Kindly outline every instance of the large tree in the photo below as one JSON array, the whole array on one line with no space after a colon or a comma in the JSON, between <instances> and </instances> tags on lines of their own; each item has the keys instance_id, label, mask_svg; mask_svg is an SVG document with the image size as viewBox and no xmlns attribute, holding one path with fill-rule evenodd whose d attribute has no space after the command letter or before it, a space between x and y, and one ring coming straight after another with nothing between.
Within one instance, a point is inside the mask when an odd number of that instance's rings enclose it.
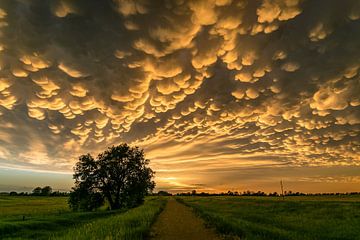
<instances>
[{"instance_id":1,"label":"large tree","mask_svg":"<svg viewBox=\"0 0 360 240\"><path fill-rule=\"evenodd\" d=\"M76 209L81 209L90 210L100 206L103 202L104 197L108 202L111 209L118 209L124 207L133 207L142 203L146 194L154 188L155 184L153 180L154 172L149 166L149 160L144 158L144 152L137 147L131 147L125 143L120 145L111 147L102 153L101 152L95 160L90 154L80 156L78 161L74 168L75 187L70 195L69 203L71 208Z\"/></svg>"}]
</instances>

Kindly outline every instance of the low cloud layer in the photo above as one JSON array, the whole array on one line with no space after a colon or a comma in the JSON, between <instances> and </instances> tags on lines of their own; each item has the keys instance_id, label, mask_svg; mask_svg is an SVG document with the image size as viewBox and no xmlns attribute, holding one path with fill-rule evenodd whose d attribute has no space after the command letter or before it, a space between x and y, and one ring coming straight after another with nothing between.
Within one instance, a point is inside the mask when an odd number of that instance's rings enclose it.
<instances>
[{"instance_id":1,"label":"low cloud layer","mask_svg":"<svg viewBox=\"0 0 360 240\"><path fill-rule=\"evenodd\" d=\"M96 153L108 146L125 141L145 148L147 155L156 171L159 183L170 188L184 187L195 188L205 183L211 190L217 185L206 178L216 172L226 180L223 171L232 170L233 177L248 168L268 169L320 167L360 166L360 3L356 0L339 1L265 0L250 1L212 0L181 1L77 0L2 0L0 4L0 167L49 171L70 172L78 155L88 152ZM342 176L350 182L355 178Z\"/></svg>"}]
</instances>

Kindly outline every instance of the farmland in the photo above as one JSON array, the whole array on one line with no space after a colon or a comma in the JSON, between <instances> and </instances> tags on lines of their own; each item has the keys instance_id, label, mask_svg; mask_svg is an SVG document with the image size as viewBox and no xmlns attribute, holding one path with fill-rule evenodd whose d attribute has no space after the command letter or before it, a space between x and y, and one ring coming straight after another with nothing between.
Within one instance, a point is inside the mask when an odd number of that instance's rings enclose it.
<instances>
[{"instance_id":1,"label":"farmland","mask_svg":"<svg viewBox=\"0 0 360 240\"><path fill-rule=\"evenodd\" d=\"M165 200L158 198L147 198L145 202L142 206L130 210L106 211L103 208L93 212L72 212L68 209L66 197L20 197L0 196L0 239L12 239L16 238L27 239L47 239L51 238L58 239L72 239L70 236L84 237L84 239L103 239L109 234L119 238L122 236L114 235L114 229L127 235L127 239L142 239L149 229L150 225L165 204Z\"/></svg>"},{"instance_id":2,"label":"farmland","mask_svg":"<svg viewBox=\"0 0 360 240\"><path fill-rule=\"evenodd\" d=\"M350 240L360 239L360 195L352 196L287 196L284 201L280 197L220 196L211 196L205 197L197 196L175 197L177 201L189 207L185 207L174 201L173 197L146 197L145 203L138 207L127 210L106 211L107 205L93 212L73 212L69 210L67 203L67 197L24 197L0 196L0 239L52 239L56 240L79 239L126 239L130 240L145 239L154 231L153 239L165 239L169 235L181 239L186 235L190 239L199 239L199 237L190 237L200 235L217 237L201 226L192 212L204 220L206 226L210 227L226 239L259 240ZM157 221L157 217L165 207ZM166 201L169 203L165 209Z\"/></svg>"},{"instance_id":3,"label":"farmland","mask_svg":"<svg viewBox=\"0 0 360 240\"><path fill-rule=\"evenodd\" d=\"M324 239L329 240L351 240L360 239L360 196L310 196L298 197L287 197L284 201L280 198L276 197L185 197L177 198L179 201L193 208L200 217L204 218L208 225L215 228L222 234L230 235L238 237L243 240L271 240L275 239L308 240L320 240Z\"/></svg>"}]
</instances>

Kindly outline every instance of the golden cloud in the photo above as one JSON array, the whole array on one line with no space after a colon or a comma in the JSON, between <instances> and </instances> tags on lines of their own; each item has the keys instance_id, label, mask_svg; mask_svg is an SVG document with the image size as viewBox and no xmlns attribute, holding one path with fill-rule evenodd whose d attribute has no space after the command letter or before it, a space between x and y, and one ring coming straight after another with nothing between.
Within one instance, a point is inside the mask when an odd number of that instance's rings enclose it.
<instances>
[{"instance_id":1,"label":"golden cloud","mask_svg":"<svg viewBox=\"0 0 360 240\"><path fill-rule=\"evenodd\" d=\"M337 165L358 166L360 110L359 57L360 32L356 29L360 7L353 1L342 3L317 4L311 1L285 0L231 1L227 0L201 1L141 1L117 0L111 2L90 0L86 5L80 1L61 0L42 4L33 3L31 8L23 1L14 0L14 8L4 4L0 6L0 141L10 150L6 152L0 149L0 158L15 159L22 155L33 168L52 167L52 158L60 165L69 167L77 154L96 151L106 146L125 141L145 147L153 164L165 174L172 172L179 175L159 176L165 184L186 188L195 186L177 178L196 180L190 169L207 172L219 169L272 166L318 166ZM38 160L28 157L33 153L24 148L35 135L37 140L35 148L39 150ZM12 123L16 127L4 130L1 126ZM19 138L18 143L10 141Z\"/></svg>"}]
</instances>

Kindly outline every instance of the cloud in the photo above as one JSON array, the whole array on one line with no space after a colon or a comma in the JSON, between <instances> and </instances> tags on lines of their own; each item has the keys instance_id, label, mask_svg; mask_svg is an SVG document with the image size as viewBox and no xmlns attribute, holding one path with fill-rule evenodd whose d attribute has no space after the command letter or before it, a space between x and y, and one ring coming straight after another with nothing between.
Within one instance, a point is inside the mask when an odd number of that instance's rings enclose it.
<instances>
[{"instance_id":1,"label":"cloud","mask_svg":"<svg viewBox=\"0 0 360 240\"><path fill-rule=\"evenodd\" d=\"M96 153L107 146L125 141L145 148L161 181L169 187L186 189L195 188L197 183L204 183L207 189L222 188L213 181L205 180L216 171L226 171L230 169L299 167L310 166L359 166L360 105L359 60L360 53L359 6L358 1L337 2L284 0L228 1L132 1L58 0L50 2L7 0L0 2L0 135L2 164L19 168L60 171L69 171L77 156L87 152ZM217 181L228 181L225 173Z\"/></svg>"},{"instance_id":2,"label":"cloud","mask_svg":"<svg viewBox=\"0 0 360 240\"><path fill-rule=\"evenodd\" d=\"M341 96L343 96L340 92L340 94L336 93L331 89L330 88L326 88L318 91L313 95L314 103L310 106L319 110L342 110L348 107L347 99Z\"/></svg>"},{"instance_id":3,"label":"cloud","mask_svg":"<svg viewBox=\"0 0 360 240\"><path fill-rule=\"evenodd\" d=\"M75 69L64 64L65 63L60 63L58 66L58 68L70 76L74 78L77 78L85 76L85 74L84 74L78 70Z\"/></svg>"},{"instance_id":4,"label":"cloud","mask_svg":"<svg viewBox=\"0 0 360 240\"><path fill-rule=\"evenodd\" d=\"M294 72L300 68L300 65L298 63L292 62L288 62L282 65L282 69L287 72Z\"/></svg>"},{"instance_id":5,"label":"cloud","mask_svg":"<svg viewBox=\"0 0 360 240\"><path fill-rule=\"evenodd\" d=\"M70 94L77 97L84 97L86 96L88 91L85 87L80 84L74 84L71 89Z\"/></svg>"},{"instance_id":6,"label":"cloud","mask_svg":"<svg viewBox=\"0 0 360 240\"><path fill-rule=\"evenodd\" d=\"M295 17L301 13L301 11L298 5L300 1L296 0L286 0L284 1L280 0L276 1L272 1L264 0L261 6L257 9L258 21L258 22L262 23L266 22L270 23L277 19L281 21L285 21L291 19Z\"/></svg>"},{"instance_id":7,"label":"cloud","mask_svg":"<svg viewBox=\"0 0 360 240\"><path fill-rule=\"evenodd\" d=\"M58 0L60 1L56 1L56 3L52 6L54 15L61 18L65 17L70 14L75 13L76 13L76 10L75 10L73 5L72 5L71 1L65 0Z\"/></svg>"},{"instance_id":8,"label":"cloud","mask_svg":"<svg viewBox=\"0 0 360 240\"><path fill-rule=\"evenodd\" d=\"M10 87L11 85L10 81L8 79L2 78L0 80L0 92L1 92Z\"/></svg>"}]
</instances>

